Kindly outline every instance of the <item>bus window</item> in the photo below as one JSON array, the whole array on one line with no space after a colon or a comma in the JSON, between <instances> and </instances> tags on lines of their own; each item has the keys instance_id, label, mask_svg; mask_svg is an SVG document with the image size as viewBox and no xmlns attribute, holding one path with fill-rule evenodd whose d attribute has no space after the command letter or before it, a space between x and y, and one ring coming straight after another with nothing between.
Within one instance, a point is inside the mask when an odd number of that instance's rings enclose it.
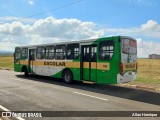
<instances>
[{"instance_id":1,"label":"bus window","mask_svg":"<svg viewBox=\"0 0 160 120\"><path fill-rule=\"evenodd\" d=\"M137 45L135 40L127 39L123 39L122 42L122 52L126 54L136 54L137 52Z\"/></svg>"},{"instance_id":2,"label":"bus window","mask_svg":"<svg viewBox=\"0 0 160 120\"><path fill-rule=\"evenodd\" d=\"M35 60L35 49L30 49L29 52L29 60L31 61Z\"/></svg>"},{"instance_id":3,"label":"bus window","mask_svg":"<svg viewBox=\"0 0 160 120\"><path fill-rule=\"evenodd\" d=\"M89 62L91 58L90 57L89 46L86 46L83 51L83 61L85 62Z\"/></svg>"},{"instance_id":4,"label":"bus window","mask_svg":"<svg viewBox=\"0 0 160 120\"><path fill-rule=\"evenodd\" d=\"M64 45L57 45L55 48L55 59L60 60L66 59L65 58L65 50L66 46Z\"/></svg>"},{"instance_id":5,"label":"bus window","mask_svg":"<svg viewBox=\"0 0 160 120\"><path fill-rule=\"evenodd\" d=\"M48 59L54 59L54 46L48 46L46 47L46 51L45 58Z\"/></svg>"},{"instance_id":6,"label":"bus window","mask_svg":"<svg viewBox=\"0 0 160 120\"><path fill-rule=\"evenodd\" d=\"M96 62L97 50L97 46L95 47L91 47L91 62Z\"/></svg>"},{"instance_id":7,"label":"bus window","mask_svg":"<svg viewBox=\"0 0 160 120\"><path fill-rule=\"evenodd\" d=\"M20 60L21 50L20 48L16 48L15 51L15 59L14 57L15 61L16 62Z\"/></svg>"},{"instance_id":8,"label":"bus window","mask_svg":"<svg viewBox=\"0 0 160 120\"><path fill-rule=\"evenodd\" d=\"M45 47L37 47L37 59L44 59L45 57Z\"/></svg>"},{"instance_id":9,"label":"bus window","mask_svg":"<svg viewBox=\"0 0 160 120\"><path fill-rule=\"evenodd\" d=\"M28 48L22 48L22 59L27 59L28 57Z\"/></svg>"},{"instance_id":10,"label":"bus window","mask_svg":"<svg viewBox=\"0 0 160 120\"><path fill-rule=\"evenodd\" d=\"M100 53L99 54L99 59L102 60L110 60L112 58L114 51L114 41L103 41L105 42L101 42L99 48Z\"/></svg>"},{"instance_id":11,"label":"bus window","mask_svg":"<svg viewBox=\"0 0 160 120\"><path fill-rule=\"evenodd\" d=\"M68 44L67 47L67 51L66 58L69 59L77 59L79 54L79 44Z\"/></svg>"}]
</instances>

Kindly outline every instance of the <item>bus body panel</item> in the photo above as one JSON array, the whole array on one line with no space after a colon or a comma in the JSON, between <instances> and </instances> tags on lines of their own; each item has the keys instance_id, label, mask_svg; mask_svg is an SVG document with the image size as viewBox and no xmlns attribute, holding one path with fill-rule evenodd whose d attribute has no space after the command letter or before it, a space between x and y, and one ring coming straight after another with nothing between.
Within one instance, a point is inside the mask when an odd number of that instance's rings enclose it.
<instances>
[{"instance_id":1,"label":"bus body panel","mask_svg":"<svg viewBox=\"0 0 160 120\"><path fill-rule=\"evenodd\" d=\"M122 50L124 48L124 44L122 43L123 39L132 39L128 37L114 36L116 37L108 37L97 39L87 42L83 43L79 42L79 48L80 48L79 52L78 59L72 60L58 60L52 59L54 60L43 59L41 60L37 59L36 50L37 46L28 46L28 58L26 59L21 59L22 55L22 53L20 53L19 59L15 62L14 66L14 70L17 72L23 72L23 67L26 67L30 73L38 75L47 76L58 78L62 78L64 69L68 69L72 72L74 80L81 81L85 80L94 82L98 84L117 84L122 83L129 82L136 79L137 71L137 53L134 54L126 53ZM82 45L83 47L90 46L90 53L92 53L92 47L96 47L96 61L85 62L84 60L82 64L81 58L82 56ZM111 58L107 60L102 59L100 58L104 55L100 55L101 51L101 49L107 50L110 46L109 51L114 53L109 53ZM31 49L35 49L35 59L31 60L30 57L30 51ZM111 45L104 47L106 46L101 45L104 41L104 45L108 43L107 42L105 43L105 41L110 41L109 44L112 44ZM121 74L120 65L121 63L123 67L123 74ZM19 48L24 48L22 47L16 47L16 49ZM131 43L134 47L134 43L135 42ZM106 55L105 51L104 53L102 53ZM83 64L83 68L82 70L82 66ZM68 44L70 43L65 43Z\"/></svg>"},{"instance_id":2,"label":"bus body panel","mask_svg":"<svg viewBox=\"0 0 160 120\"><path fill-rule=\"evenodd\" d=\"M123 70L122 73L117 75L117 81L118 85L120 83L124 83L129 82L135 80L136 80L137 76L137 45L136 40L132 39L134 38L126 37L121 37L121 66Z\"/></svg>"},{"instance_id":3,"label":"bus body panel","mask_svg":"<svg viewBox=\"0 0 160 120\"><path fill-rule=\"evenodd\" d=\"M117 82L117 75L119 72L119 71L120 53L119 55L120 51L120 46L119 37L111 37L106 38L103 38L99 40L102 41L114 41L114 52L112 58L109 60L100 60L98 56L98 64L97 62L98 66L97 64L98 69L100 66L100 68L102 68L97 70L97 83L102 84L116 84ZM101 48L97 49L100 50L100 49ZM97 52L100 53L100 51Z\"/></svg>"}]
</instances>

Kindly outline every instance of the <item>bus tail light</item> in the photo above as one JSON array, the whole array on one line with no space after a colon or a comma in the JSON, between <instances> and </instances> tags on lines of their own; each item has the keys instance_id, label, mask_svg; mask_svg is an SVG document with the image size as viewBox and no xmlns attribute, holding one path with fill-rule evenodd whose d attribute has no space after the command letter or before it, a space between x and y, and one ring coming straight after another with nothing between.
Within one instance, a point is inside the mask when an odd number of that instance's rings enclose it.
<instances>
[{"instance_id":1,"label":"bus tail light","mask_svg":"<svg viewBox=\"0 0 160 120\"><path fill-rule=\"evenodd\" d=\"M120 74L123 75L123 65L124 64L120 63Z\"/></svg>"},{"instance_id":2,"label":"bus tail light","mask_svg":"<svg viewBox=\"0 0 160 120\"><path fill-rule=\"evenodd\" d=\"M136 61L136 72L138 68L138 63Z\"/></svg>"}]
</instances>

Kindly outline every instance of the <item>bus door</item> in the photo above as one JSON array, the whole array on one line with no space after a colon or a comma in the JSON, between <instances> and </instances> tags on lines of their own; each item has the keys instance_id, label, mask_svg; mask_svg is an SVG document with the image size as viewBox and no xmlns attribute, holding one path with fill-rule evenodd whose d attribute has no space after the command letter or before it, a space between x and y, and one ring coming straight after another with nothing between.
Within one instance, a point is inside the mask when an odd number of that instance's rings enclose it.
<instances>
[{"instance_id":1,"label":"bus door","mask_svg":"<svg viewBox=\"0 0 160 120\"><path fill-rule=\"evenodd\" d=\"M84 45L82 46L81 47L81 52L82 50L81 59L81 80L96 81L97 77L97 45Z\"/></svg>"},{"instance_id":2,"label":"bus door","mask_svg":"<svg viewBox=\"0 0 160 120\"><path fill-rule=\"evenodd\" d=\"M29 64L28 63L29 67L28 65L29 71L29 73L32 73L33 71L33 67L35 59L35 53L36 55L35 49L29 49L29 62L28 60Z\"/></svg>"}]
</instances>

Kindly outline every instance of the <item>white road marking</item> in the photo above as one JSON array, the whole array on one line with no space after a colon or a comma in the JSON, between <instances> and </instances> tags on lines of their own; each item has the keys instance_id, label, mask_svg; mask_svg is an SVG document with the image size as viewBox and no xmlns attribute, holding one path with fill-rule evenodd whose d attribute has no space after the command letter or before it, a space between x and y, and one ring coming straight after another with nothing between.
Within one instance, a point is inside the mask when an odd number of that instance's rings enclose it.
<instances>
[{"instance_id":1,"label":"white road marking","mask_svg":"<svg viewBox=\"0 0 160 120\"><path fill-rule=\"evenodd\" d=\"M110 101L107 99L103 98L90 95L78 92L73 92L73 93L86 96L98 99L106 101Z\"/></svg>"},{"instance_id":2,"label":"white road marking","mask_svg":"<svg viewBox=\"0 0 160 120\"><path fill-rule=\"evenodd\" d=\"M5 111L11 111L9 110L1 105L0 104L0 108Z\"/></svg>"},{"instance_id":3,"label":"white road marking","mask_svg":"<svg viewBox=\"0 0 160 120\"><path fill-rule=\"evenodd\" d=\"M0 109L4 110L6 112L11 112L11 111L1 105L0 104ZM19 120L26 120L20 117L15 117Z\"/></svg>"}]
</instances>

